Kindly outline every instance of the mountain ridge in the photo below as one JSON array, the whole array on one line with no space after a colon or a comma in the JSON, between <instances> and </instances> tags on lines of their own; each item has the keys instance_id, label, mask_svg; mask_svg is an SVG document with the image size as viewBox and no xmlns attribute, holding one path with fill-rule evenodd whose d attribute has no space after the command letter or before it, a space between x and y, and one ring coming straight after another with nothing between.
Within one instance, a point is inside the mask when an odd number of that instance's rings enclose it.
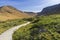
<instances>
[{"instance_id":1,"label":"mountain ridge","mask_svg":"<svg viewBox=\"0 0 60 40\"><path fill-rule=\"evenodd\" d=\"M11 6L3 6L1 7L0 8L0 21L4 20L17 19L28 18L32 16L28 14L23 12L23 11L17 9Z\"/></svg>"},{"instance_id":2,"label":"mountain ridge","mask_svg":"<svg viewBox=\"0 0 60 40\"><path fill-rule=\"evenodd\" d=\"M37 14L39 15L45 15L56 14L60 14L60 4L57 4L52 6L46 7L42 10L42 11Z\"/></svg>"}]
</instances>

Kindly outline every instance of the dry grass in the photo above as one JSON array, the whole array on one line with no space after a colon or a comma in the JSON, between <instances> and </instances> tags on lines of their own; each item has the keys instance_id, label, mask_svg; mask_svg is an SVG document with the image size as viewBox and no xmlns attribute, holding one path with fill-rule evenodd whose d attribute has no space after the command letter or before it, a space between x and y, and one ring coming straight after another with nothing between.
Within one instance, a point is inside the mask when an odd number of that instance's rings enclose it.
<instances>
[{"instance_id":1,"label":"dry grass","mask_svg":"<svg viewBox=\"0 0 60 40\"><path fill-rule=\"evenodd\" d=\"M0 8L0 21L2 21L12 19L16 19L27 18L31 17L31 16L23 12L16 9L12 7L7 6L3 6L5 7Z\"/></svg>"}]
</instances>

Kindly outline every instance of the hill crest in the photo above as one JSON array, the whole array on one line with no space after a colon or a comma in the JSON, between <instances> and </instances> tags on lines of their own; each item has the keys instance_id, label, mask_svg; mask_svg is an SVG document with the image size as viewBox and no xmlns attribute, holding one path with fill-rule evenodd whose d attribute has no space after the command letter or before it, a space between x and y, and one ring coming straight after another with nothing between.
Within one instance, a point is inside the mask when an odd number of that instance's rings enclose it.
<instances>
[{"instance_id":1,"label":"hill crest","mask_svg":"<svg viewBox=\"0 0 60 40\"><path fill-rule=\"evenodd\" d=\"M17 9L11 6L4 6L0 7L0 20L6 20L13 19L17 19L20 18L18 19L23 18L27 18L31 17L31 16L25 13L24 12Z\"/></svg>"}]
</instances>

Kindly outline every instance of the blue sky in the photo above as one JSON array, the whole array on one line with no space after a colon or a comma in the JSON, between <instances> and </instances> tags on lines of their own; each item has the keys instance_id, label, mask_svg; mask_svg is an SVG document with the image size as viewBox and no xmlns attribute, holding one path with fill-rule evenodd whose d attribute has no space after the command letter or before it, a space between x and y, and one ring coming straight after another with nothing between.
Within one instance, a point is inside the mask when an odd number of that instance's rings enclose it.
<instances>
[{"instance_id":1,"label":"blue sky","mask_svg":"<svg viewBox=\"0 0 60 40\"><path fill-rule=\"evenodd\" d=\"M34 12L38 12L42 10L44 8L48 6L55 5L55 4L59 4L60 2L60 0L0 0L0 6L9 5L10 5L20 10L24 11L28 11L32 12L30 11Z\"/></svg>"}]
</instances>

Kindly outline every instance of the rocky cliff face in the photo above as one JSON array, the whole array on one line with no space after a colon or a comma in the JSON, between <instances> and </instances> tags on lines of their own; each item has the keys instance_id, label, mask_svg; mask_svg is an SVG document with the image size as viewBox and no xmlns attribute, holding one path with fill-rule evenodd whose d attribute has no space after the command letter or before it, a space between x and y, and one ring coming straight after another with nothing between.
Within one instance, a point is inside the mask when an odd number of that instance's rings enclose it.
<instances>
[{"instance_id":1,"label":"rocky cliff face","mask_svg":"<svg viewBox=\"0 0 60 40\"><path fill-rule=\"evenodd\" d=\"M44 8L40 13L39 11L38 15L45 15L56 14L60 14L60 4L55 5Z\"/></svg>"}]
</instances>

